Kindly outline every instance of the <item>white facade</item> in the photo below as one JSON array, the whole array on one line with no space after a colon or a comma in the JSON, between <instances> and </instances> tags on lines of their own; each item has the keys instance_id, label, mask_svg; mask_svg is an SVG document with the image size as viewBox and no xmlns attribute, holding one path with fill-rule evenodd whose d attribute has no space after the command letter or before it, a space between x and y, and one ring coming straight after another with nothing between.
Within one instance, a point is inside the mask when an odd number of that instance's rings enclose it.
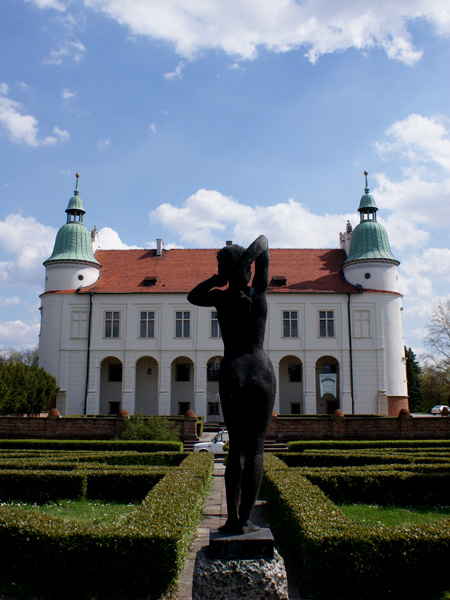
<instances>
[{"instance_id":1,"label":"white facade","mask_svg":"<svg viewBox=\"0 0 450 600\"><path fill-rule=\"evenodd\" d=\"M83 223L84 208L78 193L78 181L75 195L69 202L67 224L60 229L52 256L46 262L46 285L42 295L39 364L55 376L61 389L56 404L62 414L113 414L120 410L165 415L183 414L189 409L211 421L220 420L217 374L223 348L214 308L195 307L188 303L187 294L194 286L217 270L216 250L164 250L162 240L157 240L157 250L97 250L93 255L90 235ZM326 414L339 408L346 414L398 414L399 409L407 407L407 385L401 319L401 296L398 289L398 262L391 253L385 230L376 220L377 206L367 191L360 202L361 224L353 230L349 222L340 238L341 250L270 250L271 273L267 296L268 308L265 348L274 365L277 381L276 414ZM94 230L92 242L96 250L99 241Z\"/></svg>"},{"instance_id":2,"label":"white facade","mask_svg":"<svg viewBox=\"0 0 450 600\"><path fill-rule=\"evenodd\" d=\"M40 364L55 375L61 388L57 406L62 414L107 414L123 407L131 414L138 410L146 414L178 414L190 408L197 414L215 420L213 403L218 401L218 384L207 379L207 364L223 354L221 338L211 337L211 316L214 309L195 307L187 302L185 295L171 294L143 298L139 295L105 294L69 294L47 293L42 296L42 327L40 343ZM340 407L346 414L358 413L388 414L388 396L406 396L406 379L401 330L401 300L397 294L357 293L348 294L268 294L268 313L265 348L273 363L277 378L275 410L278 414L323 414ZM319 376L329 370L336 381L336 393L321 397ZM142 312L154 314L154 337L139 337ZM176 337L176 317L179 312L189 314L190 337ZM297 316L297 333L291 337L284 337L284 315ZM105 337L105 328L112 312L118 327L117 337ZM188 366L188 381L176 381L177 363ZM331 336L321 337L320 322L324 312L327 317ZM115 375L110 372L112 362L119 366ZM351 310L351 350L348 315ZM289 368L295 365L293 381ZM88 337L89 318L91 322L90 341Z\"/></svg>"}]
</instances>

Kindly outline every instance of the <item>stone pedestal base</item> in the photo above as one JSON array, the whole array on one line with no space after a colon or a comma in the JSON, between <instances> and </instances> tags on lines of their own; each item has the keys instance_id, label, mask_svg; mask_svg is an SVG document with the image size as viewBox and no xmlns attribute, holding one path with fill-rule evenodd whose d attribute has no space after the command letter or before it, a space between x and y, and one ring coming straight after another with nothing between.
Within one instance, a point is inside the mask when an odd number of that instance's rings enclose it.
<instances>
[{"instance_id":1,"label":"stone pedestal base","mask_svg":"<svg viewBox=\"0 0 450 600\"><path fill-rule=\"evenodd\" d=\"M210 557L206 546L197 555L193 577L192 600L289 600L286 573L283 559L275 549L273 559L216 559Z\"/></svg>"}]
</instances>

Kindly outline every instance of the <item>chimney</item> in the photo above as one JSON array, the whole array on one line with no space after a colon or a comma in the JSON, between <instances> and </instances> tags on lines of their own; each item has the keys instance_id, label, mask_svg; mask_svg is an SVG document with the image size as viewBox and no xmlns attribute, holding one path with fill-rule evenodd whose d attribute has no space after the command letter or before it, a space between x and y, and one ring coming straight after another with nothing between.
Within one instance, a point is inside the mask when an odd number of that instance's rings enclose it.
<instances>
[{"instance_id":1,"label":"chimney","mask_svg":"<svg viewBox=\"0 0 450 600\"><path fill-rule=\"evenodd\" d=\"M162 255L163 245L164 247L163 241L161 238L157 238L156 241L156 256L160 256Z\"/></svg>"},{"instance_id":2,"label":"chimney","mask_svg":"<svg viewBox=\"0 0 450 600\"><path fill-rule=\"evenodd\" d=\"M94 225L94 227L91 232L91 236L92 248L94 253L99 247L100 246L99 241L99 237L98 230L96 225Z\"/></svg>"},{"instance_id":3,"label":"chimney","mask_svg":"<svg viewBox=\"0 0 450 600\"><path fill-rule=\"evenodd\" d=\"M234 243L233 242L229 240L227 241L226 242L226 246L230 246Z\"/></svg>"}]
</instances>

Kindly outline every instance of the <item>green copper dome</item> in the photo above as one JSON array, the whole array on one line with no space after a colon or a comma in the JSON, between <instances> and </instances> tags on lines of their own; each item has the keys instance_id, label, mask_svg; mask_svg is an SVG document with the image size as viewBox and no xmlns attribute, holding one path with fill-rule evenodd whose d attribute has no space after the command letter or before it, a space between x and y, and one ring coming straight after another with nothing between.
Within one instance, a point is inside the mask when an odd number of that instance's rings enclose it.
<instances>
[{"instance_id":1,"label":"green copper dome","mask_svg":"<svg viewBox=\"0 0 450 600\"><path fill-rule=\"evenodd\" d=\"M378 208L373 197L369 192L369 188L365 188L365 192L367 192L361 197L360 204L358 210L361 213L366 211L375 212L379 209Z\"/></svg>"},{"instance_id":2,"label":"green copper dome","mask_svg":"<svg viewBox=\"0 0 450 600\"><path fill-rule=\"evenodd\" d=\"M57 261L78 260L86 262L90 262L99 265L100 263L95 259L92 248L92 243L90 231L84 224L79 222L70 222L61 227L57 234L52 254L44 264L53 261Z\"/></svg>"},{"instance_id":3,"label":"green copper dome","mask_svg":"<svg viewBox=\"0 0 450 600\"><path fill-rule=\"evenodd\" d=\"M386 230L382 225L378 223L376 213L378 210L374 198L369 192L370 191L367 184L367 172L364 172L366 179L365 193L361 198L360 204L358 210L360 213L360 222L355 228L353 232L351 241L350 252L344 264L356 261L373 260L385 260L394 261L397 265L399 262L392 254Z\"/></svg>"},{"instance_id":4,"label":"green copper dome","mask_svg":"<svg viewBox=\"0 0 450 600\"><path fill-rule=\"evenodd\" d=\"M84 215L86 211L85 211L82 199L79 195L78 185L79 173L76 173L76 187L74 191L74 195L69 201L67 209L65 211L68 215L72 213L81 215L81 222L82 220L82 215Z\"/></svg>"},{"instance_id":5,"label":"green copper dome","mask_svg":"<svg viewBox=\"0 0 450 600\"><path fill-rule=\"evenodd\" d=\"M350 253L344 264L355 261L366 260L386 260L395 261L398 265L399 261L394 256L391 251L387 233L384 227L375 220L365 220L356 226L353 232L351 242Z\"/></svg>"},{"instance_id":6,"label":"green copper dome","mask_svg":"<svg viewBox=\"0 0 450 600\"><path fill-rule=\"evenodd\" d=\"M85 212L82 200L79 196L78 187L78 179L79 175L77 172L77 183L74 195L70 200L66 210L67 216L67 223L61 227L57 234L52 254L44 263L44 265L52 261L70 261L75 260L92 263L96 265L101 265L95 258L93 252L91 235L89 230L83 223L83 216Z\"/></svg>"},{"instance_id":7,"label":"green copper dome","mask_svg":"<svg viewBox=\"0 0 450 600\"><path fill-rule=\"evenodd\" d=\"M76 211L80 213L85 214L85 212L83 202L81 198L78 194L79 194L78 190L75 190L75 194L69 201L68 208L67 206L66 213L69 213L68 214L73 211Z\"/></svg>"}]
</instances>

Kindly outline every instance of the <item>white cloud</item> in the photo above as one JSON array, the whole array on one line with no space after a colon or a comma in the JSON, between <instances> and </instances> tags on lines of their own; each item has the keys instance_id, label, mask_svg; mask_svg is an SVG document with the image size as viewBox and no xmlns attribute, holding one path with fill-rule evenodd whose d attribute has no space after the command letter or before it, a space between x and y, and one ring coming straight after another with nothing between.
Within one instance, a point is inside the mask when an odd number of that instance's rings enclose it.
<instances>
[{"instance_id":1,"label":"white cloud","mask_svg":"<svg viewBox=\"0 0 450 600\"><path fill-rule=\"evenodd\" d=\"M170 81L176 79L181 79L183 68L184 70L185 64L183 61L180 61L177 66L175 70L172 72L168 72L164 74L164 78L168 81Z\"/></svg>"},{"instance_id":2,"label":"white cloud","mask_svg":"<svg viewBox=\"0 0 450 600\"><path fill-rule=\"evenodd\" d=\"M10 297L4 298L5 297L0 297L0 305L4 307L10 306L14 306L19 304L22 302L20 298L16 296L12 297Z\"/></svg>"},{"instance_id":3,"label":"white cloud","mask_svg":"<svg viewBox=\"0 0 450 600\"><path fill-rule=\"evenodd\" d=\"M4 83L0 83L0 94L3 95L8 95L9 91L9 87L6 83L2 82Z\"/></svg>"},{"instance_id":4,"label":"white cloud","mask_svg":"<svg viewBox=\"0 0 450 600\"><path fill-rule=\"evenodd\" d=\"M98 142L97 147L99 150L103 150L107 148L111 145L111 138L107 138Z\"/></svg>"},{"instance_id":5,"label":"white cloud","mask_svg":"<svg viewBox=\"0 0 450 600\"><path fill-rule=\"evenodd\" d=\"M285 52L302 47L312 63L323 54L355 48L361 51L377 47L384 49L388 57L412 64L419 60L422 53L415 48L408 28L409 22L420 19L428 21L438 35L448 35L450 31L450 11L445 0L380 0L371 3L348 0L304 0L300 2L292 0L186 0L83 0L88 7L101 11L129 29L133 35L142 35L171 42L181 56L191 59L204 49L221 49L228 54L247 59L256 58L260 46L276 52Z\"/></svg>"},{"instance_id":6,"label":"white cloud","mask_svg":"<svg viewBox=\"0 0 450 600\"><path fill-rule=\"evenodd\" d=\"M98 248L103 250L120 249L127 249L138 248L138 246L130 246L121 241L119 235L116 231L109 227L104 227L99 230L98 235Z\"/></svg>"},{"instance_id":7,"label":"white cloud","mask_svg":"<svg viewBox=\"0 0 450 600\"><path fill-rule=\"evenodd\" d=\"M447 173L450 169L450 134L443 122L435 117L430 118L417 114L412 114L403 120L393 123L385 133L394 140L375 143L382 155L390 155L394 160L398 158L406 164L403 169L404 179L395 182L385 173L378 173L374 175L378 185L374 192L378 206L392 212L386 219L392 234L391 242L399 248L416 245L422 246L427 243L430 235L427 229L447 229L447 221L441 217L446 213L450 200L450 178ZM432 169L435 165L442 167L445 171Z\"/></svg>"},{"instance_id":8,"label":"white cloud","mask_svg":"<svg viewBox=\"0 0 450 600\"><path fill-rule=\"evenodd\" d=\"M150 125L149 123L149 128L151 132L151 133L156 134L157 132L157 128L155 123L151 123Z\"/></svg>"},{"instance_id":9,"label":"white cloud","mask_svg":"<svg viewBox=\"0 0 450 600\"><path fill-rule=\"evenodd\" d=\"M7 84L0 84L0 122L0 128L6 132L11 141L18 144L22 144L34 147L52 145L59 141L67 141L70 137L69 133L55 126L53 130L53 136L48 136L44 138L39 138L38 120L33 115L27 115L22 113L22 105L18 102L6 97L5 93L9 93Z\"/></svg>"},{"instance_id":10,"label":"white cloud","mask_svg":"<svg viewBox=\"0 0 450 600\"><path fill-rule=\"evenodd\" d=\"M57 126L56 125L53 129L52 133L56 136L62 141L67 141L70 139L70 135L67 130L63 130L61 129Z\"/></svg>"},{"instance_id":11,"label":"white cloud","mask_svg":"<svg viewBox=\"0 0 450 600\"><path fill-rule=\"evenodd\" d=\"M447 292L450 281L450 248L427 248L421 252L409 254L403 258L399 271L399 288L404 296L403 303L404 307L403 318L405 325L404 335L409 345L413 339L416 346L421 343L425 333L423 324L428 321L433 305Z\"/></svg>"},{"instance_id":12,"label":"white cloud","mask_svg":"<svg viewBox=\"0 0 450 600\"><path fill-rule=\"evenodd\" d=\"M66 58L72 58L76 62L80 62L84 56L86 49L83 43L77 40L72 41L66 40L57 47L52 49L47 57L42 61L46 64L57 65L61 65Z\"/></svg>"},{"instance_id":13,"label":"white cloud","mask_svg":"<svg viewBox=\"0 0 450 600\"><path fill-rule=\"evenodd\" d=\"M223 195L217 191L201 189L185 201L184 205L180 208L167 203L162 204L150 213L150 220L161 224L168 229L177 233L181 240L198 247L221 247L227 239L232 239L237 243L245 244L250 242L261 233L267 233L272 247L336 247L338 243L338 234L345 226L346 220L355 215L316 215L301 204L293 200L267 207L259 206L253 207L241 204L232 198Z\"/></svg>"},{"instance_id":14,"label":"white cloud","mask_svg":"<svg viewBox=\"0 0 450 600\"><path fill-rule=\"evenodd\" d=\"M414 162L434 162L442 166L445 170L450 171L450 136L443 123L436 117L425 117L419 114L411 114L406 119L397 122L390 126L386 133L395 140L392 142L377 143L376 146L382 155L393 152L398 152L403 156Z\"/></svg>"},{"instance_id":15,"label":"white cloud","mask_svg":"<svg viewBox=\"0 0 450 600\"><path fill-rule=\"evenodd\" d=\"M25 0L26 2L30 2L36 5L37 7L42 9L49 8L62 12L65 11L65 7L63 3L58 0Z\"/></svg>"},{"instance_id":16,"label":"white cloud","mask_svg":"<svg viewBox=\"0 0 450 600\"><path fill-rule=\"evenodd\" d=\"M44 270L42 264L51 254L56 233L55 229L37 222L34 217L24 217L19 214L9 214L0 224L0 245L3 249L3 253L10 255L10 259L0 264L0 278L5 285L20 284L43 287Z\"/></svg>"},{"instance_id":17,"label":"white cloud","mask_svg":"<svg viewBox=\"0 0 450 600\"><path fill-rule=\"evenodd\" d=\"M62 92L61 91L61 96L64 101L67 101L75 97L76 97L76 92L72 91L68 88L64 88Z\"/></svg>"},{"instance_id":18,"label":"white cloud","mask_svg":"<svg viewBox=\"0 0 450 600\"><path fill-rule=\"evenodd\" d=\"M4 349L15 348L32 348L36 346L38 342L38 336L40 327L39 323L27 323L21 320L16 320L14 321L0 322L0 348Z\"/></svg>"}]
</instances>

